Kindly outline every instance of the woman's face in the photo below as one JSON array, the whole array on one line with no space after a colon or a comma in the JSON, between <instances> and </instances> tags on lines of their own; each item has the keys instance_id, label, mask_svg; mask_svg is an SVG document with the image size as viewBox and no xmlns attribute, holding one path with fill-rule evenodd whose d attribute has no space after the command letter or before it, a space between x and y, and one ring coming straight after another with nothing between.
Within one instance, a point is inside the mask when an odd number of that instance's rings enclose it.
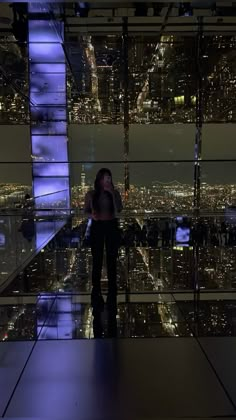
<instances>
[{"instance_id":1,"label":"woman's face","mask_svg":"<svg viewBox=\"0 0 236 420\"><path fill-rule=\"evenodd\" d=\"M101 185L104 189L108 188L108 190L111 186L112 179L110 175L108 174L104 174L103 178L101 180Z\"/></svg>"}]
</instances>

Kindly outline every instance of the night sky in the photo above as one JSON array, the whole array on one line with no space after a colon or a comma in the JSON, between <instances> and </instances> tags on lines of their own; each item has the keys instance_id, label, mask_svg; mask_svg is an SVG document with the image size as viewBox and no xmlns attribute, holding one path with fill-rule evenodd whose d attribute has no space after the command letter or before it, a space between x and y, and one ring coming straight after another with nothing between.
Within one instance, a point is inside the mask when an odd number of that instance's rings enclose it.
<instances>
[{"instance_id":1,"label":"night sky","mask_svg":"<svg viewBox=\"0 0 236 420\"><path fill-rule=\"evenodd\" d=\"M194 124L174 124L140 125L130 125L130 160L170 160L193 159L194 155L195 128ZM124 134L122 125L82 125L74 124L69 127L69 159L74 161L79 160L92 161L123 160L123 148ZM180 182L193 184L193 163L187 163L169 164L157 163L130 164L130 182L139 185L149 185L154 181L159 181L164 183L176 180ZM213 159L236 158L235 124L229 123L225 124L204 124L203 132L202 159ZM31 161L29 126L17 125L8 126L0 125L1 154L0 161ZM210 183L236 183L236 162L231 163L202 163L202 181ZM31 165L6 165L0 164L0 183L15 182L31 184ZM123 164L89 164L85 166L87 180L93 180L98 169L103 166L107 166L112 170L115 182L123 180L124 171ZM72 185L80 183L81 165L75 163L70 167ZM7 4L0 5L1 16L12 18L12 13Z\"/></svg>"},{"instance_id":2,"label":"night sky","mask_svg":"<svg viewBox=\"0 0 236 420\"><path fill-rule=\"evenodd\" d=\"M157 125L130 125L130 160L156 160L193 159L195 128L193 124L161 124ZM123 160L123 125L78 125L74 124L69 127L69 154L70 160L98 160L102 161L109 160ZM142 185L148 185L153 181L169 182L175 180L182 182L191 183L193 178L193 165L189 163L169 164L158 163L150 164L130 164L130 177L131 183ZM236 159L235 125L229 124L208 124L203 126L203 142L202 155L203 159ZM21 125L13 126L5 126L0 126L1 134L1 161L23 161L30 162L30 150L29 127ZM210 183L236 183L236 162L230 163L202 163L202 181ZM14 164L10 170L9 165L0 165L0 183L8 182L31 183L31 170L30 165L18 165ZM123 179L123 164L90 164L86 164L86 177L92 181L96 172L101 166L107 166L112 170L115 182ZM73 164L71 167L72 185L80 181L81 165Z\"/></svg>"}]
</instances>

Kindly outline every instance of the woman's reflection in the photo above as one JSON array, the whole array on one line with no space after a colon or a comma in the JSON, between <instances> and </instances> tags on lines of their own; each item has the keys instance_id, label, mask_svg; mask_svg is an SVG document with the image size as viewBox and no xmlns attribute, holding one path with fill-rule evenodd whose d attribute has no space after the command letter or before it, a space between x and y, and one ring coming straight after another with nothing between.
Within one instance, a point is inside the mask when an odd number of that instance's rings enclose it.
<instances>
[{"instance_id":1,"label":"woman's reflection","mask_svg":"<svg viewBox=\"0 0 236 420\"><path fill-rule=\"evenodd\" d=\"M117 295L115 294L107 300L106 310L103 318L103 309L98 308L96 304L93 305L93 328L94 338L116 338L117 336ZM103 328L106 323L107 328Z\"/></svg>"}]
</instances>

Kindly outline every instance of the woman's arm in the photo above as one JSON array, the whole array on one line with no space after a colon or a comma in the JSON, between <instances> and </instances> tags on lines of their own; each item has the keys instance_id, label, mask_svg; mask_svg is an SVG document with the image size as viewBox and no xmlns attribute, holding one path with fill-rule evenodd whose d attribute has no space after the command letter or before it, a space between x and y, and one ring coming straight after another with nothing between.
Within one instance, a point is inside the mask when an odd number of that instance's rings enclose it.
<instances>
[{"instance_id":1,"label":"woman's arm","mask_svg":"<svg viewBox=\"0 0 236 420\"><path fill-rule=\"evenodd\" d=\"M118 190L114 190L113 198L115 209L116 212L119 213L122 211L123 207L121 196Z\"/></svg>"},{"instance_id":2,"label":"woman's arm","mask_svg":"<svg viewBox=\"0 0 236 420\"><path fill-rule=\"evenodd\" d=\"M84 208L84 212L87 217L91 217L92 215L92 195L91 191L90 191L86 193L85 198Z\"/></svg>"}]
</instances>

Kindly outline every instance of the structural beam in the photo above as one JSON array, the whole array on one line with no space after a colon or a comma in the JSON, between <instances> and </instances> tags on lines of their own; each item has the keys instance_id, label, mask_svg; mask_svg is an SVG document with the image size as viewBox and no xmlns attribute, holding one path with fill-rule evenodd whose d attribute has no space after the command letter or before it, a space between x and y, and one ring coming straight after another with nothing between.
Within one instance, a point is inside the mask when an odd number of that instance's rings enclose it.
<instances>
[{"instance_id":1,"label":"structural beam","mask_svg":"<svg viewBox=\"0 0 236 420\"><path fill-rule=\"evenodd\" d=\"M29 78L30 100L30 112L31 122L30 127L32 158L33 192L35 200L35 204L37 208L68 208L70 204L69 173L68 159L67 114L66 83L66 68L65 57L62 43L64 39L64 28L63 23L58 21L51 15L47 4L33 3L29 3Z\"/></svg>"}]
</instances>

